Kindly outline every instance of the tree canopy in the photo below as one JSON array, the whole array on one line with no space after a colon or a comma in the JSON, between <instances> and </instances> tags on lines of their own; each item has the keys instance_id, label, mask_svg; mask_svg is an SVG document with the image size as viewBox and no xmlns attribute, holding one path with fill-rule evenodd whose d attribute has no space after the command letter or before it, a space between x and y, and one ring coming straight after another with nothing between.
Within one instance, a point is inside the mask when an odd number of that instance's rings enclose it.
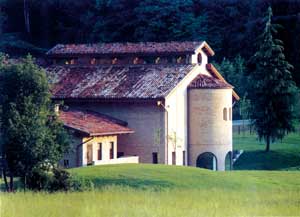
<instances>
[{"instance_id":1,"label":"tree canopy","mask_svg":"<svg viewBox=\"0 0 300 217\"><path fill-rule=\"evenodd\" d=\"M285 135L293 130L294 109L296 92L296 86L292 79L291 71L293 67L287 62L283 53L283 42L272 36L277 34L278 25L272 23L272 10L269 6L267 13L265 27L262 34L259 36L257 41L258 49L250 61L252 69L249 74L249 97L251 101L250 117L252 120L259 138L265 140L266 144L266 151L270 151L270 143L278 139L282 139Z\"/></svg>"},{"instance_id":2,"label":"tree canopy","mask_svg":"<svg viewBox=\"0 0 300 217\"><path fill-rule=\"evenodd\" d=\"M28 177L34 168L41 165L48 167L56 165L62 156L68 149L68 142L67 135L63 129L62 123L58 122L51 106L49 87L45 72L40 68L34 64L32 59L29 55L23 62L12 64L8 62L1 65L0 72L1 81L0 90L0 97L1 111L0 115L2 127L2 153L7 163L7 169L10 174L12 180L14 176Z\"/></svg>"},{"instance_id":3,"label":"tree canopy","mask_svg":"<svg viewBox=\"0 0 300 217\"><path fill-rule=\"evenodd\" d=\"M46 50L59 43L80 43L158 41L206 40L217 53L213 60L219 63L225 58L230 61L239 55L246 60L250 58L255 51L255 40L262 28L264 12L270 4L274 12L273 20L282 25L285 30L279 32L278 36L285 44L284 52L287 59L295 68L291 71L296 84L300 86L300 45L298 41L300 30L299 20L300 8L300 2L293 0L268 0L264 1L256 0L207 0L199 1L195 0L181 1L177 0L173 1L167 0L160 1L140 0L116 0L110 1L98 0L75 1L71 0L0 0L0 51L8 53L13 56L23 55L29 53L39 55L43 54Z\"/></svg>"}]
</instances>

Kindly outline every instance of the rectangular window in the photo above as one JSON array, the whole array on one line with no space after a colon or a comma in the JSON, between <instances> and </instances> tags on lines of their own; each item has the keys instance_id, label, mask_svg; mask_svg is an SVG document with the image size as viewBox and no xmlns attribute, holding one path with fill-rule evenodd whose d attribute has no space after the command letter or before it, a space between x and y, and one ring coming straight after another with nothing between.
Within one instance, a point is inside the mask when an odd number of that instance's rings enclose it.
<instances>
[{"instance_id":1,"label":"rectangular window","mask_svg":"<svg viewBox=\"0 0 300 217\"><path fill-rule=\"evenodd\" d=\"M114 142L110 142L110 159L113 159L114 157Z\"/></svg>"},{"instance_id":2,"label":"rectangular window","mask_svg":"<svg viewBox=\"0 0 300 217\"><path fill-rule=\"evenodd\" d=\"M102 143L99 143L98 154L98 160L102 160Z\"/></svg>"},{"instance_id":3,"label":"rectangular window","mask_svg":"<svg viewBox=\"0 0 300 217\"><path fill-rule=\"evenodd\" d=\"M176 152L172 152L172 165L176 165Z\"/></svg>"},{"instance_id":4,"label":"rectangular window","mask_svg":"<svg viewBox=\"0 0 300 217\"><path fill-rule=\"evenodd\" d=\"M92 165L93 161L93 144L88 144L87 147L87 153L86 151L87 157L87 165Z\"/></svg>"},{"instance_id":5,"label":"rectangular window","mask_svg":"<svg viewBox=\"0 0 300 217\"><path fill-rule=\"evenodd\" d=\"M117 158L123 157L124 156L124 152L117 152Z\"/></svg>"},{"instance_id":6,"label":"rectangular window","mask_svg":"<svg viewBox=\"0 0 300 217\"><path fill-rule=\"evenodd\" d=\"M185 158L186 153L187 152L183 151L183 165L186 165L186 156Z\"/></svg>"},{"instance_id":7,"label":"rectangular window","mask_svg":"<svg viewBox=\"0 0 300 217\"><path fill-rule=\"evenodd\" d=\"M69 167L69 160L68 159L64 159L64 167L67 168Z\"/></svg>"},{"instance_id":8,"label":"rectangular window","mask_svg":"<svg viewBox=\"0 0 300 217\"><path fill-rule=\"evenodd\" d=\"M157 164L158 162L158 153L157 152L153 152L152 155L152 162L153 164Z\"/></svg>"},{"instance_id":9,"label":"rectangular window","mask_svg":"<svg viewBox=\"0 0 300 217\"><path fill-rule=\"evenodd\" d=\"M223 111L223 120L227 121L227 108L224 108Z\"/></svg>"}]
</instances>

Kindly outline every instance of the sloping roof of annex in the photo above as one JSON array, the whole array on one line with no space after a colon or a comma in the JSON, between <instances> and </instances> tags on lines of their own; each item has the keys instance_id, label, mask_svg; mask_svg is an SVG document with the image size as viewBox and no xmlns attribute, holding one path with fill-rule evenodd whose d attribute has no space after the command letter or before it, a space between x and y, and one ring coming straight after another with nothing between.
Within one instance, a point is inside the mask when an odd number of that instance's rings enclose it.
<instances>
[{"instance_id":1,"label":"sloping roof of annex","mask_svg":"<svg viewBox=\"0 0 300 217\"><path fill-rule=\"evenodd\" d=\"M98 113L93 111L76 109L65 110L67 111L61 110L59 113L59 119L63 122L64 126L80 132L86 134L90 136L100 136L113 135L133 133L135 132L131 129L126 127L127 123L109 116Z\"/></svg>"}]
</instances>

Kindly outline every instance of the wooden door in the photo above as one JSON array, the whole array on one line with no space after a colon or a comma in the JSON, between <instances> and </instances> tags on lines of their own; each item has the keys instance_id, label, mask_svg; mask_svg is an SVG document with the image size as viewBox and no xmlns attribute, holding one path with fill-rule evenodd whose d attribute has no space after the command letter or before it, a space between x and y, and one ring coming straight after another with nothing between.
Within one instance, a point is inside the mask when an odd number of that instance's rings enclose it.
<instances>
[{"instance_id":1,"label":"wooden door","mask_svg":"<svg viewBox=\"0 0 300 217\"><path fill-rule=\"evenodd\" d=\"M93 148L92 144L88 144L87 147L87 163L88 165L92 164L93 160Z\"/></svg>"}]
</instances>

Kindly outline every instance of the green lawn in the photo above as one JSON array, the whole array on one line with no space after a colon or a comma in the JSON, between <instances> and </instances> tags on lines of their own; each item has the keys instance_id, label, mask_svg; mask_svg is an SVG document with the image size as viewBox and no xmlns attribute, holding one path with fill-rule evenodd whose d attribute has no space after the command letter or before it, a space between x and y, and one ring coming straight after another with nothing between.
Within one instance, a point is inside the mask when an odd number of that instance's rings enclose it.
<instances>
[{"instance_id":1,"label":"green lawn","mask_svg":"<svg viewBox=\"0 0 300 217\"><path fill-rule=\"evenodd\" d=\"M140 164L138 165L120 165L98 166L75 169L71 170L73 175L89 179L95 183L95 190L90 192L58 193L53 194L28 192L26 193L20 192L13 194L1 193L0 198L0 217L16 217L59 216L68 217L87 216L91 217L102 216L200 216L300 216L300 173L296 171L248 171L216 172L195 168L173 166Z\"/></svg>"},{"instance_id":2,"label":"green lawn","mask_svg":"<svg viewBox=\"0 0 300 217\"><path fill-rule=\"evenodd\" d=\"M300 172L296 170L300 170L300 133L289 134L282 142L272 144L270 153L264 153L265 146L257 140L255 135L245 134L238 135L234 133L234 149L244 149L244 153L234 165L236 171L226 172L215 172L198 168L174 166L137 164L97 166L71 169L71 174L79 179L88 180L94 184L94 191L63 193L50 193L19 192L12 194L0 193L0 217L7 217L61 217L71 217L126 216L141 217L148 216L166 217L181 216L262 216L300 216ZM282 170L280 171L265 171L267 170ZM281 171L283 170L294 170L294 171Z\"/></svg>"},{"instance_id":3,"label":"green lawn","mask_svg":"<svg viewBox=\"0 0 300 217\"><path fill-rule=\"evenodd\" d=\"M265 152L265 145L256 138L258 137L254 134L250 135L247 131L244 135L242 132L239 136L236 132L233 137L233 145L235 150L241 150L241 149L245 151L234 165L234 170L300 170L300 132L292 133L287 136L281 141L271 144L271 151L268 153Z\"/></svg>"}]
</instances>

